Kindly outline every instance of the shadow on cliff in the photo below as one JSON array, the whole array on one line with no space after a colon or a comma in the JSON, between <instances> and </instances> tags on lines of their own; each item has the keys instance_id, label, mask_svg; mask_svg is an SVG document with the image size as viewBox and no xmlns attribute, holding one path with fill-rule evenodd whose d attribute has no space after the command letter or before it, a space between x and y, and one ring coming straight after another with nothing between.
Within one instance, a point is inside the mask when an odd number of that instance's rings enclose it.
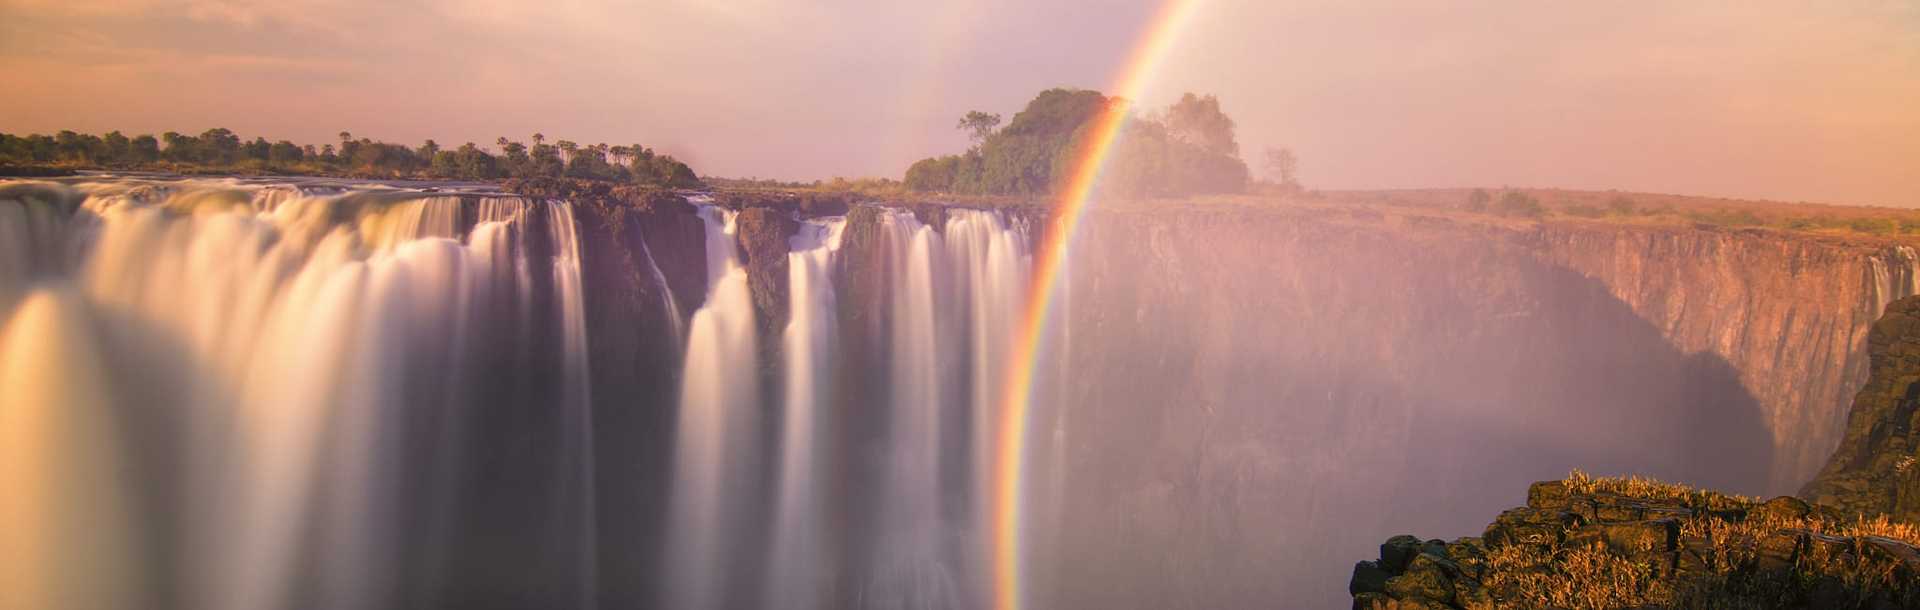
<instances>
[{"instance_id":1,"label":"shadow on cliff","mask_svg":"<svg viewBox=\"0 0 1920 610\"><path fill-rule=\"evenodd\" d=\"M1352 564L1392 534L1478 535L1486 516L1516 503L1529 481L1562 478L1573 468L1608 474L1639 474L1749 494L1764 490L1774 447L1756 400L1727 363L1715 355L1682 353L1596 280L1536 260L1526 250L1478 234L1406 233L1383 227L1314 222L1254 223L1237 217L1191 215L1092 223L1076 253L1067 313L1072 341L1063 436L1073 439L1062 455L1063 489L1042 491L1060 505L1035 511L1070 516L1034 526L1059 530L1034 561L1048 582L1040 590L1046 607L1335 607L1348 602L1343 587Z\"/></svg>"}]
</instances>

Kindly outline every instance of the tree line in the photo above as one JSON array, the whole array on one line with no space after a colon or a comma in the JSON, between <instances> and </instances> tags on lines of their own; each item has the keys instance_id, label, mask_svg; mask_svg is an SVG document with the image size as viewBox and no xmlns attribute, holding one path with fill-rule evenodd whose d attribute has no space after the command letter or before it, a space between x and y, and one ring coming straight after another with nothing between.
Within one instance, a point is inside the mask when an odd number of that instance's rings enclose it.
<instances>
[{"instance_id":1,"label":"tree line","mask_svg":"<svg viewBox=\"0 0 1920 610\"><path fill-rule=\"evenodd\" d=\"M386 178L415 178L473 180L540 177L565 177L675 187L698 187L702 182L687 164L641 145L578 144L567 140L548 143L544 134L533 134L531 147L503 136L496 140L497 153L470 142L448 149L429 139L417 147L353 137L350 132L340 131L338 144L301 145L285 140L270 142L260 136L248 141L226 128L213 128L192 136L169 131L157 137L150 134L129 137L118 131L97 135L63 131L51 136L39 134L20 136L0 133L0 164L45 165L92 168L251 173L258 172Z\"/></svg>"},{"instance_id":2,"label":"tree line","mask_svg":"<svg viewBox=\"0 0 1920 610\"><path fill-rule=\"evenodd\" d=\"M1091 90L1053 89L1042 92L1002 127L1000 115L977 111L967 113L956 126L968 132L974 143L965 153L923 159L908 167L903 182L912 191L983 195L1044 195L1061 189L1098 116L1124 101ZM1128 116L1106 164L1100 188L1111 193L1133 196L1175 196L1246 191L1250 174L1240 155L1233 120L1221 110L1217 97L1187 94L1166 109Z\"/></svg>"}]
</instances>

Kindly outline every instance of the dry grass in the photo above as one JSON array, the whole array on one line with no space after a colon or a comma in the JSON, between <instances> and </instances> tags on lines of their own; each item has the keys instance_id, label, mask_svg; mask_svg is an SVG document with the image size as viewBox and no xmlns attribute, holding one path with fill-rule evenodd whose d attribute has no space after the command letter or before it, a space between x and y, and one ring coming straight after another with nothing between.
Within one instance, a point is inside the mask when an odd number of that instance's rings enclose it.
<instances>
[{"instance_id":1,"label":"dry grass","mask_svg":"<svg viewBox=\"0 0 1920 610\"><path fill-rule=\"evenodd\" d=\"M1643 562L1636 562L1608 550L1603 543L1595 542L1591 546L1553 550L1539 545L1505 545L1491 551L1487 557L1488 577L1484 584L1491 590L1502 592L1502 599L1469 610L1499 608L1565 608L1571 610L1600 610L1670 604L1676 596L1669 581L1658 578L1654 566Z\"/></svg>"},{"instance_id":2,"label":"dry grass","mask_svg":"<svg viewBox=\"0 0 1920 610\"><path fill-rule=\"evenodd\" d=\"M1920 528L1882 518L1841 523L1817 512L1801 518L1752 513L1746 519L1728 520L1720 510L1728 508L1751 509L1758 501L1637 477L1616 478L1594 477L1575 471L1563 483L1576 495L1611 494L1656 504L1688 506L1697 509L1680 524L1683 548L1677 556L1656 548L1610 549L1602 542L1579 546L1559 546L1551 540L1531 540L1486 550L1484 583L1494 599L1466 604L1469 609L1518 608L1563 608L1571 610L1654 607L1710 610L1783 607L1865 607L1889 599L1914 601L1914 583L1907 582L1896 561L1870 546L1869 535L1920 546ZM1773 559L1783 562L1782 547L1793 559L1792 565L1760 570L1769 543L1775 549Z\"/></svg>"},{"instance_id":3,"label":"dry grass","mask_svg":"<svg viewBox=\"0 0 1920 610\"><path fill-rule=\"evenodd\" d=\"M1709 506L1731 502L1744 503L1758 503L1757 499L1748 497L1692 488L1688 485L1668 483L1638 476L1620 477L1593 477L1579 470L1573 470L1564 482L1572 493L1587 495L1606 493L1633 499L1698 507Z\"/></svg>"}]
</instances>

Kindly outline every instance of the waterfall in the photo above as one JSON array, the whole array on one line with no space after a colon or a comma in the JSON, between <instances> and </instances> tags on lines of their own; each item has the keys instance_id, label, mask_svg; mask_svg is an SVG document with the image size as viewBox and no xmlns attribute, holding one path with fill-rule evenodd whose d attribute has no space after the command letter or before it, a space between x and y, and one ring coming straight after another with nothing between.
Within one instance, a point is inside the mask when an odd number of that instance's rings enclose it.
<instances>
[{"instance_id":1,"label":"waterfall","mask_svg":"<svg viewBox=\"0 0 1920 610\"><path fill-rule=\"evenodd\" d=\"M627 324L638 293L596 293L590 273L615 268L663 287L692 252L658 252L644 241L592 241L606 208L483 192L450 192L316 179L171 179L85 176L64 183L0 181L0 483L0 521L23 526L0 529L0 606L193 609L472 607L500 603L567 608L624 607L812 609L850 607L974 608L987 598L986 522L999 390L1028 277L1027 228L996 212L949 209L932 225L896 209L862 217L860 249L841 247L855 229L849 217L777 219L754 227L796 227L779 262L745 258L766 236L743 241L736 214L695 196L707 276L706 297L682 329L672 293L659 295L673 323L655 345L594 344L606 324ZM607 392L590 375L594 350L659 349L678 349L682 367ZM754 288L783 272L785 326L764 350ZM654 210L649 227L692 247L695 228ZM653 453L607 445L648 443L656 420L672 442ZM602 556L608 544L654 557L652 564ZM855 280L881 291L842 299L836 288ZM657 405L674 419L631 416ZM654 530L653 540L601 537Z\"/></svg>"},{"instance_id":2,"label":"waterfall","mask_svg":"<svg viewBox=\"0 0 1920 610\"><path fill-rule=\"evenodd\" d=\"M385 607L423 584L403 582L400 570L435 571L401 563L406 556L451 558L446 545L461 545L443 518L470 493L454 483L473 423L448 421L484 415L474 403L507 405L549 394L559 396L562 438L552 439L581 481L591 481L586 344L578 248L569 205L509 197L433 196L390 189L314 188L207 180L157 182L114 180L73 185L11 184L0 192L0 228L11 250L25 243L34 255L0 261L0 317L8 318L0 368L19 372L29 352L49 374L36 383L0 385L0 404L72 404L79 398L46 399L49 384L93 389L101 408L55 418L33 418L8 432L66 438L90 427L75 417L105 417L137 436L120 443L153 543L147 586L160 598L138 606L213 608ZM42 458L87 465L109 459L104 441L80 439L54 448ZM551 253L529 248L535 219L546 220ZM592 540L582 538L560 554L588 553ZM64 210L49 192L85 202ZM532 260L552 260L552 270L530 268ZM415 522L439 528L438 533L413 531ZM553 311L554 320L530 318L533 311ZM508 390L493 397L476 385ZM43 347L57 335L62 350ZM555 492L570 498L591 490Z\"/></svg>"},{"instance_id":3,"label":"waterfall","mask_svg":"<svg viewBox=\"0 0 1920 610\"><path fill-rule=\"evenodd\" d=\"M659 288L663 309L667 314L671 345L679 346L684 344L685 336L685 320L681 313L678 303L672 293L665 275L660 268L651 248L644 240L640 240L641 254L645 257L651 278Z\"/></svg>"},{"instance_id":4,"label":"waterfall","mask_svg":"<svg viewBox=\"0 0 1920 610\"><path fill-rule=\"evenodd\" d=\"M819 409L831 395L829 387L837 310L830 272L845 224L844 218L807 222L789 241L790 320L783 336L784 378L777 499L764 608L799 610L826 607L824 580L830 576L817 559L826 542L821 535L824 523L820 449L833 441L821 436L826 427Z\"/></svg>"},{"instance_id":5,"label":"waterfall","mask_svg":"<svg viewBox=\"0 0 1920 610\"><path fill-rule=\"evenodd\" d=\"M107 371L101 366L85 303L66 286L39 290L27 297L11 321L0 327L0 457L0 525L0 606L11 608L80 608L129 609L146 605L138 593L143 553L132 527L133 506L125 495L126 456L111 418L112 397L103 390Z\"/></svg>"},{"instance_id":6,"label":"waterfall","mask_svg":"<svg viewBox=\"0 0 1920 610\"><path fill-rule=\"evenodd\" d=\"M864 606L950 608L976 605L985 591L986 575L976 569L985 563L991 461L996 452L992 422L998 421L999 386L1025 291L1029 257L1023 231L992 212L951 209L942 231L923 224L910 213L895 211L880 215L880 230L892 286L889 295L889 389L886 471L878 500L880 520L871 555L875 573L870 575L861 601Z\"/></svg>"},{"instance_id":7,"label":"waterfall","mask_svg":"<svg viewBox=\"0 0 1920 610\"><path fill-rule=\"evenodd\" d=\"M756 479L759 395L755 322L746 269L739 263L734 212L702 205L698 212L706 227L708 290L706 302L692 317L680 400L667 535L667 607L695 610L725 606L723 575L735 572L744 558L730 550L738 542L729 534L742 527Z\"/></svg>"},{"instance_id":8,"label":"waterfall","mask_svg":"<svg viewBox=\"0 0 1920 610\"><path fill-rule=\"evenodd\" d=\"M970 422L998 422L998 405L1014 326L1019 323L1020 307L1024 303L1030 260L1022 230L1008 226L998 214L971 210L952 211L946 232L954 283L952 303L960 307L959 321L966 326L969 382L966 387ZM972 491L981 503L971 509L978 515L986 514L986 502L991 502L990 482L983 474L990 472L994 433L992 426L972 426L971 451L974 458Z\"/></svg>"}]
</instances>

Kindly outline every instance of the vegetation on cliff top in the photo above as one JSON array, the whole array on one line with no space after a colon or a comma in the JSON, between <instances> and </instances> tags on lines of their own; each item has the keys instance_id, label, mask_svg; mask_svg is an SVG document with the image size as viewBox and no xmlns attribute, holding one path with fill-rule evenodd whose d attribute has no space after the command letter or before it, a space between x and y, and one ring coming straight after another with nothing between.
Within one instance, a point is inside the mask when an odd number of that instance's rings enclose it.
<instances>
[{"instance_id":1,"label":"vegetation on cliff top","mask_svg":"<svg viewBox=\"0 0 1920 610\"><path fill-rule=\"evenodd\" d=\"M198 173L258 173L349 176L358 178L485 180L512 178L559 177L673 187L701 187L699 177L685 163L641 145L578 144L565 139L549 144L543 134L533 134L533 147L504 137L497 138L498 154L470 142L454 148L444 148L431 139L416 147L353 137L350 132L341 131L339 144L301 145L285 140L271 142L259 136L249 141L225 128L213 128L196 136L169 132L157 137L149 134L130 137L116 131L99 136L66 131L53 135L0 135L0 165L33 168L117 169Z\"/></svg>"},{"instance_id":2,"label":"vegetation on cliff top","mask_svg":"<svg viewBox=\"0 0 1920 610\"><path fill-rule=\"evenodd\" d=\"M1488 218L1523 221L1556 220L1644 225L1679 225L1736 229L1751 228L1826 234L1884 237L1920 234L1920 211L1894 208L1750 200L1664 194L1554 189L1474 189L1451 189L1368 190L1312 192L1305 198L1335 203L1423 209Z\"/></svg>"},{"instance_id":3,"label":"vegetation on cliff top","mask_svg":"<svg viewBox=\"0 0 1920 610\"><path fill-rule=\"evenodd\" d=\"M1072 89L1050 89L1042 92L1002 127L999 114L971 111L956 126L968 132L975 144L965 153L928 158L910 165L902 183L912 191L983 195L1043 195L1060 191L1089 140L1096 118L1122 101L1096 91ZM1246 190L1249 174L1235 138L1235 122L1222 111L1217 97L1188 94L1162 111L1128 116L1108 161L1101 187L1106 192L1126 196L1175 196L1208 193L1236 193Z\"/></svg>"}]
</instances>

